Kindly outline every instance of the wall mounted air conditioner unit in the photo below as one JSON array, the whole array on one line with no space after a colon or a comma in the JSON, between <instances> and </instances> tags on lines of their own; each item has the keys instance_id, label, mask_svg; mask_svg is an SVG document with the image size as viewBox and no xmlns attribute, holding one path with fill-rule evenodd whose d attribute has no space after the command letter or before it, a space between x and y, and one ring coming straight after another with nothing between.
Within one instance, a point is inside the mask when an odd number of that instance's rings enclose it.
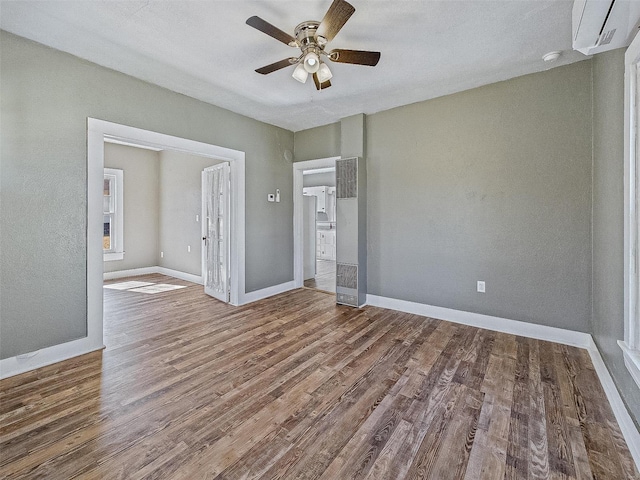
<instances>
[{"instance_id":1,"label":"wall mounted air conditioner unit","mask_svg":"<svg viewBox=\"0 0 640 480\"><path fill-rule=\"evenodd\" d=\"M573 39L573 49L586 55L590 55L614 49L628 46L636 34L640 20L640 1L636 0L574 0L572 15Z\"/></svg>"}]
</instances>

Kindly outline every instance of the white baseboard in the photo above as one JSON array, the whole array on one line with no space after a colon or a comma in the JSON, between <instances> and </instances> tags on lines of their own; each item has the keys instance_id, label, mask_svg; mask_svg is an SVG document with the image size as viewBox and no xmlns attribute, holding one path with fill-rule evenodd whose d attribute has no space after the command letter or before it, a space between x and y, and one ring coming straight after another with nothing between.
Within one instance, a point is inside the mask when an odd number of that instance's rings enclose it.
<instances>
[{"instance_id":1,"label":"white baseboard","mask_svg":"<svg viewBox=\"0 0 640 480\"><path fill-rule=\"evenodd\" d=\"M109 272L105 272L103 275L104 280L108 280L151 274L162 274L187 281L202 285L204 284L202 276L195 275L179 271L157 266L148 267L124 270Z\"/></svg>"},{"instance_id":2,"label":"white baseboard","mask_svg":"<svg viewBox=\"0 0 640 480\"><path fill-rule=\"evenodd\" d=\"M558 343L585 349L589 352L593 364L619 426L638 469L640 470L640 435L620 395L593 339L590 334L497 317L395 299L373 295L367 295L367 304L373 306L411 313L452 322L520 336Z\"/></svg>"},{"instance_id":3,"label":"white baseboard","mask_svg":"<svg viewBox=\"0 0 640 480\"><path fill-rule=\"evenodd\" d=\"M628 447L638 469L640 471L640 434L636 427L603 360L595 342L591 339L590 345L587 348L593 364L602 386L605 392L618 424L625 439Z\"/></svg>"},{"instance_id":4,"label":"white baseboard","mask_svg":"<svg viewBox=\"0 0 640 480\"><path fill-rule=\"evenodd\" d=\"M296 289L294 280L287 282L244 294L242 298L241 305L243 305L267 298L288 291Z\"/></svg>"},{"instance_id":5,"label":"white baseboard","mask_svg":"<svg viewBox=\"0 0 640 480\"><path fill-rule=\"evenodd\" d=\"M89 337L83 338L41 349L37 351L0 360L0 380L65 360L84 354L103 349L105 345L93 343Z\"/></svg>"},{"instance_id":6,"label":"white baseboard","mask_svg":"<svg viewBox=\"0 0 640 480\"><path fill-rule=\"evenodd\" d=\"M367 295L367 304L369 305L401 311L476 327L506 333L583 348L589 348L593 341L590 334L553 327L540 325L498 317L423 304L373 295Z\"/></svg>"},{"instance_id":7,"label":"white baseboard","mask_svg":"<svg viewBox=\"0 0 640 480\"><path fill-rule=\"evenodd\" d=\"M143 275L159 273L157 265L152 267L148 267L115 271L109 272L104 272L103 277L104 280L109 280Z\"/></svg>"},{"instance_id":8,"label":"white baseboard","mask_svg":"<svg viewBox=\"0 0 640 480\"><path fill-rule=\"evenodd\" d=\"M175 270L170 269L163 267L157 267L158 271L156 272L162 274L194 283L204 285L203 277Z\"/></svg>"}]
</instances>

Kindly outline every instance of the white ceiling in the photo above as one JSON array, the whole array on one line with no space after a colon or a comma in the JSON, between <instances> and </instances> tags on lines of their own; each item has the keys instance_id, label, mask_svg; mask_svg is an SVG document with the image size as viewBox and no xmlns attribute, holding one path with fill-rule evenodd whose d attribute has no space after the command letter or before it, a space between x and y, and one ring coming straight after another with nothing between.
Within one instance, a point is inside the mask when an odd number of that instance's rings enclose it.
<instances>
[{"instance_id":1,"label":"white ceiling","mask_svg":"<svg viewBox=\"0 0 640 480\"><path fill-rule=\"evenodd\" d=\"M381 51L381 60L376 67L329 63L334 75L331 88L318 92L310 79L304 86L290 77L293 66L265 76L255 73L254 69L297 54L295 50L246 25L246 18L257 15L290 34L298 23L305 20L321 20L332 0L272 0L250 1L230 0L214 1L156 0L12 1L2 0L0 4L0 28L158 85L257 119L295 131L326 124L357 113L371 113L582 60L587 57L571 50L571 0L503 0L493 1L459 0L432 1L418 0L349 0L357 10L329 47ZM552 50L563 50L561 58L551 66L541 60L542 55Z\"/></svg>"}]
</instances>

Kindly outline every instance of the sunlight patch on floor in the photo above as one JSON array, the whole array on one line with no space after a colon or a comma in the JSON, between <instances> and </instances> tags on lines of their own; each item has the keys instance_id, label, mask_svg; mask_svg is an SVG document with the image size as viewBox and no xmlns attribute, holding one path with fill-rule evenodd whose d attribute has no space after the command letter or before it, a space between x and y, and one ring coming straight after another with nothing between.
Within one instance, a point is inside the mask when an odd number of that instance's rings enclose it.
<instances>
[{"instance_id":1,"label":"sunlight patch on floor","mask_svg":"<svg viewBox=\"0 0 640 480\"><path fill-rule=\"evenodd\" d=\"M104 288L119 290L127 290L151 285L155 285L151 282L133 281L124 282L107 285L104 285Z\"/></svg>"},{"instance_id":2,"label":"sunlight patch on floor","mask_svg":"<svg viewBox=\"0 0 640 480\"><path fill-rule=\"evenodd\" d=\"M132 281L125 282L107 285L104 285L104 288L119 290L125 290L133 292L152 294L165 292L185 288L186 286L166 284L155 284L150 282Z\"/></svg>"},{"instance_id":3,"label":"sunlight patch on floor","mask_svg":"<svg viewBox=\"0 0 640 480\"><path fill-rule=\"evenodd\" d=\"M165 284L156 284L132 289L128 291L131 291L145 293L159 293L179 289L186 288L186 286L175 285Z\"/></svg>"}]
</instances>

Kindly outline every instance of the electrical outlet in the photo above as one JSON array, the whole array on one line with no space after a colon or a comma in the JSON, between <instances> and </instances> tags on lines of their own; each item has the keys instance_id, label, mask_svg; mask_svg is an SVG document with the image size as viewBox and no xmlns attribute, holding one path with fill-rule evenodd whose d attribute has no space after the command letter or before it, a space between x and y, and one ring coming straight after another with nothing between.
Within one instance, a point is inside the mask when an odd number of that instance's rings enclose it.
<instances>
[{"instance_id":1,"label":"electrical outlet","mask_svg":"<svg viewBox=\"0 0 640 480\"><path fill-rule=\"evenodd\" d=\"M191 247L189 246L187 246L187 252L190 253L191 251Z\"/></svg>"},{"instance_id":2,"label":"electrical outlet","mask_svg":"<svg viewBox=\"0 0 640 480\"><path fill-rule=\"evenodd\" d=\"M268 194L268 198L267 196L268 202L275 202L275 195L273 194Z\"/></svg>"},{"instance_id":3,"label":"electrical outlet","mask_svg":"<svg viewBox=\"0 0 640 480\"><path fill-rule=\"evenodd\" d=\"M196 222L199 222L199 216L197 213L195 217Z\"/></svg>"},{"instance_id":4,"label":"electrical outlet","mask_svg":"<svg viewBox=\"0 0 640 480\"><path fill-rule=\"evenodd\" d=\"M485 285L485 281L477 281L477 292L484 293L486 292Z\"/></svg>"},{"instance_id":5,"label":"electrical outlet","mask_svg":"<svg viewBox=\"0 0 640 480\"><path fill-rule=\"evenodd\" d=\"M163 258L164 257L164 253L162 250L160 253L160 257Z\"/></svg>"}]
</instances>

